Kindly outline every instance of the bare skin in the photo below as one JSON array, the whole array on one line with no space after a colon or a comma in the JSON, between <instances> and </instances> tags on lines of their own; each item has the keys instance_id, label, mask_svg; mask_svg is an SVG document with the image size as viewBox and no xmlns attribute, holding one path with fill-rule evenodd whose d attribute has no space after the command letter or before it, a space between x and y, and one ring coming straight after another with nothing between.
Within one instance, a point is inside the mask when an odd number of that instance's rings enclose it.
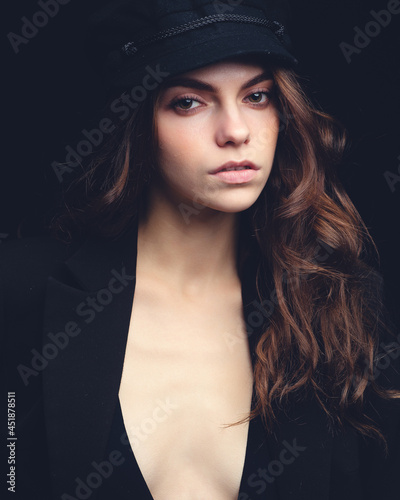
<instances>
[{"instance_id":1,"label":"bare skin","mask_svg":"<svg viewBox=\"0 0 400 500\"><path fill-rule=\"evenodd\" d=\"M170 98L171 88L165 92L158 115L160 150L160 179L152 186L148 211L140 222L138 236L137 279L119 396L127 433L141 472L155 500L236 500L243 471L249 424L223 428L248 415L251 403L253 376L247 336L245 330L242 308L241 286L236 267L237 213L254 203L267 180L271 168L279 122L273 107L253 107L246 98L251 93L266 86L268 82L262 82L243 91L243 83L264 71L261 66L236 62L225 62L195 71L189 74L219 88L215 94L195 91L201 103L197 112L186 114L163 106ZM249 159L261 167L254 182L232 187L210 176L209 169L229 161ZM193 203L194 195L205 203L188 221L182 216L181 205ZM268 121L268 139L263 142L264 148L255 148L253 138ZM188 89L174 88L172 95L187 95ZM177 134L182 137L174 143Z\"/></svg>"}]
</instances>

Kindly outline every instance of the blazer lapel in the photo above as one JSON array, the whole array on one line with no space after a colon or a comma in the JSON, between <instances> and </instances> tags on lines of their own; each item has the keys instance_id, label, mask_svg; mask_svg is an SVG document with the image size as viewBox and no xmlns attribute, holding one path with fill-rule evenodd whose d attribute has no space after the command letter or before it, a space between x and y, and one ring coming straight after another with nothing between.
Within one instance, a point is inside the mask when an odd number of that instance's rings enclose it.
<instances>
[{"instance_id":1,"label":"blazer lapel","mask_svg":"<svg viewBox=\"0 0 400 500\"><path fill-rule=\"evenodd\" d=\"M137 224L130 233L116 241L89 240L66 263L58 276L49 277L44 314L43 353L48 362L43 374L44 405L54 496L63 500L95 497L95 488L88 492L87 478L104 458L108 438L118 396L135 286L137 247ZM279 424L273 437L267 437L266 443L271 461L265 464L265 474L276 482L280 500L328 500L332 439L328 434L325 421L315 403L308 401L295 406L290 418L283 414L279 415ZM245 320L248 328L252 311L260 313L256 296L253 266L247 267L241 278ZM254 362L254 351L261 329L250 329L249 343ZM310 480L310 470L314 471L314 479ZM308 488L312 483L312 493Z\"/></svg>"},{"instance_id":2,"label":"blazer lapel","mask_svg":"<svg viewBox=\"0 0 400 500\"><path fill-rule=\"evenodd\" d=\"M93 464L103 460L110 428L118 395L134 293L137 247L137 225L131 233L115 242L90 240L72 257L65 264L67 269L57 277L49 277L45 304L43 354L49 361L43 372L43 385L45 405L45 413L49 452L55 498L82 498L85 488L82 484L90 473L95 471Z\"/></svg>"},{"instance_id":3,"label":"blazer lapel","mask_svg":"<svg viewBox=\"0 0 400 500\"><path fill-rule=\"evenodd\" d=\"M330 496L331 459L333 438L328 432L327 421L323 412L314 401L307 400L297 404L290 410L290 418L282 412L278 416L278 424L274 437L267 440L272 459L268 469L270 476L275 474L280 500L328 500Z\"/></svg>"},{"instance_id":4,"label":"blazer lapel","mask_svg":"<svg viewBox=\"0 0 400 500\"><path fill-rule=\"evenodd\" d=\"M325 415L314 400L308 399L294 404L288 412L279 411L277 415L277 423L273 435L267 434L264 428L254 435L265 435L264 441L257 442L251 433L251 450L245 467L241 489L243 499L251 500L268 496L274 499L277 492L280 500L329 500L332 447L333 437L329 434ZM242 276L242 293L245 321L249 336L249 343L253 366L256 360L255 351L258 340L267 327L274 307L274 292L269 293L270 299L262 305L258 297L255 279L257 268L257 260L248 259L244 266ZM262 426L261 417L256 417L253 426ZM272 290L272 277L268 276L266 287ZM258 467L261 462L265 467Z\"/></svg>"}]
</instances>

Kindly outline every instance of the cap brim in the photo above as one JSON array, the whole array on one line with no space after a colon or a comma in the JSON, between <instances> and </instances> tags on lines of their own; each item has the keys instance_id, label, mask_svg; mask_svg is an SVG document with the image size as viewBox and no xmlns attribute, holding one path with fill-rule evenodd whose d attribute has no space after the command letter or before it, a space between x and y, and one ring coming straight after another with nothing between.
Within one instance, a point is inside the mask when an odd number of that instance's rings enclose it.
<instances>
[{"instance_id":1,"label":"cap brim","mask_svg":"<svg viewBox=\"0 0 400 500\"><path fill-rule=\"evenodd\" d=\"M150 49L144 48L131 56L119 55L116 66L119 70L113 71L111 66L105 75L110 85L116 88L126 88L140 85L148 73L148 68L158 68L164 79L222 61L233 56L258 55L265 64L277 64L285 66L295 66L299 63L294 56L285 48L270 30L260 26L253 26L231 23L227 23L223 26L211 26L201 30L200 37L199 32L184 36L179 41L179 36L164 40Z\"/></svg>"}]
</instances>

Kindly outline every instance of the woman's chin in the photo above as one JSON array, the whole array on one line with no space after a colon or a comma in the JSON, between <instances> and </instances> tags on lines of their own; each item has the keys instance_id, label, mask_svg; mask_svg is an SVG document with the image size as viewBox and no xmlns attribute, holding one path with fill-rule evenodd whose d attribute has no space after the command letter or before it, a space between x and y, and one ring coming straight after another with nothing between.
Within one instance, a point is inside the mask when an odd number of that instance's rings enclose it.
<instances>
[{"instance_id":1,"label":"woman's chin","mask_svg":"<svg viewBox=\"0 0 400 500\"><path fill-rule=\"evenodd\" d=\"M251 207L256 202L257 198L252 198L251 200L247 199L248 200L237 200L236 202L226 203L211 203L204 206L215 211L226 213L239 213L244 211Z\"/></svg>"},{"instance_id":2,"label":"woman's chin","mask_svg":"<svg viewBox=\"0 0 400 500\"><path fill-rule=\"evenodd\" d=\"M243 193L233 193L229 196L224 196L217 200L210 200L207 206L221 212L232 213L237 213L242 212L253 206L259 197L260 193Z\"/></svg>"}]
</instances>

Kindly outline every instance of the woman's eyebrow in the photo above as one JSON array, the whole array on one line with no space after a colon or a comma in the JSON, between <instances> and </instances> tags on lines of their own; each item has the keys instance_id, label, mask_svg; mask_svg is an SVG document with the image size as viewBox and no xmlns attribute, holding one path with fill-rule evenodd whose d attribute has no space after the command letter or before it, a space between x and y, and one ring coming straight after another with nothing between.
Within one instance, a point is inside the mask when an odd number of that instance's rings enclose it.
<instances>
[{"instance_id":1,"label":"woman's eyebrow","mask_svg":"<svg viewBox=\"0 0 400 500\"><path fill-rule=\"evenodd\" d=\"M194 78L186 77L176 77L164 83L164 90L171 88L180 86L216 93L220 90L212 85L203 81ZM272 79L272 75L271 71L265 71L245 83L241 86L241 90L246 89L263 81Z\"/></svg>"}]
</instances>

